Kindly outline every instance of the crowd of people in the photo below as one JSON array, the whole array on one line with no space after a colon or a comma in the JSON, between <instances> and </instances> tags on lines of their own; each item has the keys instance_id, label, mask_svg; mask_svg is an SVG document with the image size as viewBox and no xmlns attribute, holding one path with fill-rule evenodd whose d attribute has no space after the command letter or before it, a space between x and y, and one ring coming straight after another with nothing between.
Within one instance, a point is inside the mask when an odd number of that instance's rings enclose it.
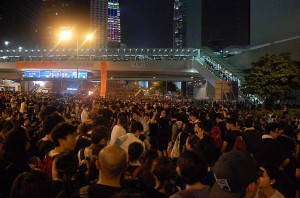
<instances>
[{"instance_id":1,"label":"crowd of people","mask_svg":"<svg viewBox=\"0 0 300 198\"><path fill-rule=\"evenodd\" d=\"M300 135L300 115L291 119L287 107L283 110L282 115L275 115L271 112L263 117L254 117L245 104L208 100L199 101L179 99L139 98L101 98L94 96L77 95L65 97L53 94L12 92L0 92L0 197L23 198L41 197L48 198L90 197L121 198L129 197L186 198L210 197L215 198L227 197L280 198L284 197L291 198L298 196L300 173Z\"/></svg>"}]
</instances>

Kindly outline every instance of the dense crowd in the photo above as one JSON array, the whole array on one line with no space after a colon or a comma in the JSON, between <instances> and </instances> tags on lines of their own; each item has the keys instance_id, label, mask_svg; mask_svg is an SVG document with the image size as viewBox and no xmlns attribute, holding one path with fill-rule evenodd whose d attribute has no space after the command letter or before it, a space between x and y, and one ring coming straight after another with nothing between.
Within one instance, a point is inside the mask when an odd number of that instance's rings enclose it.
<instances>
[{"instance_id":1,"label":"dense crowd","mask_svg":"<svg viewBox=\"0 0 300 198\"><path fill-rule=\"evenodd\" d=\"M181 99L140 98L128 97L120 98L112 97L104 99L93 96L78 95L65 97L53 94L10 92L0 92L0 197L23 198L41 197L46 198L85 197L141 197L202 198L240 197L271 198L291 197L295 198L298 194L300 174L299 142L300 116L290 119L288 107L284 109L281 115L276 115L272 112L261 117L254 117L245 103L219 102L211 100L198 101Z\"/></svg>"}]
</instances>

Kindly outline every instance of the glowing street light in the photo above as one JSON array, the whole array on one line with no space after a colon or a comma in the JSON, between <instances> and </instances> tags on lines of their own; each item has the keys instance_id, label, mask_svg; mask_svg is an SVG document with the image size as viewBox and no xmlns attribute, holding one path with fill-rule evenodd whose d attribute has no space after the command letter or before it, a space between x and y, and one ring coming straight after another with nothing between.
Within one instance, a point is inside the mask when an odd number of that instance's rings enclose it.
<instances>
[{"instance_id":1,"label":"glowing street light","mask_svg":"<svg viewBox=\"0 0 300 198\"><path fill-rule=\"evenodd\" d=\"M6 41L4 42L5 46L7 46L11 43L8 41Z\"/></svg>"},{"instance_id":2,"label":"glowing street light","mask_svg":"<svg viewBox=\"0 0 300 198\"><path fill-rule=\"evenodd\" d=\"M86 35L86 41L89 41L93 39L93 34L90 34Z\"/></svg>"},{"instance_id":3,"label":"glowing street light","mask_svg":"<svg viewBox=\"0 0 300 198\"><path fill-rule=\"evenodd\" d=\"M65 31L61 31L59 35L59 37L61 41L66 41L71 39L72 37L72 31L70 30L63 30Z\"/></svg>"}]
</instances>

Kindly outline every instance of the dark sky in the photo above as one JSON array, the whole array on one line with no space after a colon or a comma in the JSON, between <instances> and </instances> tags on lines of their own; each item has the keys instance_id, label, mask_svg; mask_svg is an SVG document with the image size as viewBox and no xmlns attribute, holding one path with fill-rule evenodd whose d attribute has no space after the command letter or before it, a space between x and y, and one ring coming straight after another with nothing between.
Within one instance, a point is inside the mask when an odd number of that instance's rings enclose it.
<instances>
[{"instance_id":1,"label":"dark sky","mask_svg":"<svg viewBox=\"0 0 300 198\"><path fill-rule=\"evenodd\" d=\"M144 47L172 47L172 28L173 6L173 0L119 0L121 8L121 18L122 42L133 48ZM4 40L8 40L15 44L15 47L23 45L32 47L40 45L39 32L36 33L35 30L40 22L40 14L41 0L0 0L0 33L1 47L2 49ZM81 10L80 14L87 16L89 9L89 0L69 0L74 2Z\"/></svg>"},{"instance_id":2,"label":"dark sky","mask_svg":"<svg viewBox=\"0 0 300 198\"><path fill-rule=\"evenodd\" d=\"M122 37L123 35L122 42L126 43L128 47L136 48L137 47L147 47L151 48L160 47L172 47L173 27L172 23L173 17L173 0L119 0L121 8L121 13Z\"/></svg>"},{"instance_id":3,"label":"dark sky","mask_svg":"<svg viewBox=\"0 0 300 198\"><path fill-rule=\"evenodd\" d=\"M122 42L131 48L171 48L173 38L173 4L174 0L119 0L121 11L121 20ZM250 36L249 25L249 10L250 0L203 0L202 25L202 36L203 44L209 45L209 41L214 40L221 40L223 47L236 44L248 44ZM41 42L39 38L40 32L35 32L40 22L41 16L40 11L42 0L0 0L0 48L2 48L4 40L8 40L15 44L16 47L21 45L31 47L39 46ZM74 10L86 20L85 24L89 24L89 0L64 0L72 2L76 5Z\"/></svg>"}]
</instances>

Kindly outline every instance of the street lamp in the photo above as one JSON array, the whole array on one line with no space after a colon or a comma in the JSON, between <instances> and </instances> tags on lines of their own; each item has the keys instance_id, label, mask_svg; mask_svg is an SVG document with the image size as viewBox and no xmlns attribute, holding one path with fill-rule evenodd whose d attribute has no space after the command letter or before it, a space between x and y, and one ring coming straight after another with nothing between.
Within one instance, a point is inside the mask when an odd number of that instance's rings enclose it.
<instances>
[{"instance_id":1,"label":"street lamp","mask_svg":"<svg viewBox=\"0 0 300 198\"><path fill-rule=\"evenodd\" d=\"M6 41L4 42L5 46L7 46L11 43L8 41Z\"/></svg>"},{"instance_id":2,"label":"street lamp","mask_svg":"<svg viewBox=\"0 0 300 198\"><path fill-rule=\"evenodd\" d=\"M60 42L62 41L66 41L70 40L73 36L73 34L72 30L64 30L62 31L61 31L59 35L60 41ZM79 87L79 66L78 62L79 58L79 47L80 49L79 44L79 40L77 36L76 39L76 53L77 69L77 90ZM83 46L87 41L91 41L93 38L93 34L87 34L84 41L81 46Z\"/></svg>"}]
</instances>

